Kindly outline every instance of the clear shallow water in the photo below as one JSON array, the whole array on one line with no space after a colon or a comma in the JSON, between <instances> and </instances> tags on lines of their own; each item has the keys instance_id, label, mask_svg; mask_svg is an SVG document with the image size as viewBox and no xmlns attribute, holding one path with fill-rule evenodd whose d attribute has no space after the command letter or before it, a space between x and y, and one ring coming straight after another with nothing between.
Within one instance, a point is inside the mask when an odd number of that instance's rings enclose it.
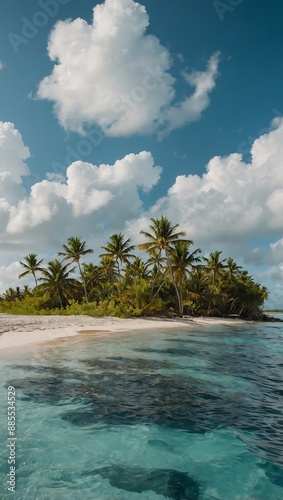
<instances>
[{"instance_id":1,"label":"clear shallow water","mask_svg":"<svg viewBox=\"0 0 283 500\"><path fill-rule=\"evenodd\" d=\"M133 333L106 333L98 337L86 335L53 344L37 346L0 355L0 498L22 500L84 499L95 500L160 500L166 498L185 500L283 500L283 329L280 323L233 327L197 327L190 329ZM17 395L17 484L15 495L7 491L7 385L14 385Z\"/></svg>"}]
</instances>

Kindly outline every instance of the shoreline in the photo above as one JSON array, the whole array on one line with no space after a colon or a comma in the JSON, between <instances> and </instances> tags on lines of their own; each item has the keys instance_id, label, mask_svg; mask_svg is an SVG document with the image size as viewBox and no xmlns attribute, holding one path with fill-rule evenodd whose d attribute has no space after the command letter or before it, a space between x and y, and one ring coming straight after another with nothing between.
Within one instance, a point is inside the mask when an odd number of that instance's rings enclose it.
<instances>
[{"instance_id":1,"label":"shoreline","mask_svg":"<svg viewBox=\"0 0 283 500\"><path fill-rule=\"evenodd\" d=\"M129 332L129 331L154 329L187 328L191 329L200 326L232 326L250 324L254 322L237 319L201 317L197 318L188 317L176 319L154 317L148 318L135 318L123 319L115 317L101 317L97 318L85 315L77 316L44 316L40 315L36 316L24 316L18 315L0 314L0 349L13 348L19 348L28 345L41 343L81 335L87 333L87 335L108 332Z\"/></svg>"}]
</instances>

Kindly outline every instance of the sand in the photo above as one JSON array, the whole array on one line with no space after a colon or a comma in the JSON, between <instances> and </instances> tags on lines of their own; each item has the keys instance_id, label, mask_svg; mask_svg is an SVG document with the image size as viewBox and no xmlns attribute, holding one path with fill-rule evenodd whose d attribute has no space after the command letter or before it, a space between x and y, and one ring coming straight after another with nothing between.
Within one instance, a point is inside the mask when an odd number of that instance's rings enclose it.
<instances>
[{"instance_id":1,"label":"sand","mask_svg":"<svg viewBox=\"0 0 283 500\"><path fill-rule=\"evenodd\" d=\"M245 324L246 322L236 319L206 318L178 318L174 319L160 318L143 318L123 319L112 317L94 318L86 315L74 316L29 316L0 314L0 349L11 348L19 348L26 345L50 341L82 334L95 334L103 332L118 332L150 329L179 328L193 328L199 325L209 325L213 326L222 325L234 325Z\"/></svg>"},{"instance_id":2,"label":"sand","mask_svg":"<svg viewBox=\"0 0 283 500\"><path fill-rule=\"evenodd\" d=\"M30 344L49 341L73 336L83 333L94 334L104 332L131 331L136 330L174 328L190 328L200 325L238 325L246 322L236 319L204 318L179 318L175 319L159 318L140 318L124 319L113 317L94 318L86 315L76 316L28 316L0 314L0 349L7 348L24 346Z\"/></svg>"}]
</instances>

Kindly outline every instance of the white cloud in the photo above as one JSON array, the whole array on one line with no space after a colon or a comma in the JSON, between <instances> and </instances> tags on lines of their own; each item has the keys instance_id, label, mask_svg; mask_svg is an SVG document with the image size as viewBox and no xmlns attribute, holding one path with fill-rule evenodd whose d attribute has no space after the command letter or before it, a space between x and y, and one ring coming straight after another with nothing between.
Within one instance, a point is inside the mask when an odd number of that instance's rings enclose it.
<instances>
[{"instance_id":1,"label":"white cloud","mask_svg":"<svg viewBox=\"0 0 283 500\"><path fill-rule=\"evenodd\" d=\"M80 161L72 163L67 169L65 178L57 178L35 183L28 194L21 184L21 175L28 175L28 170L21 158L27 157L29 153L22 141L20 134L12 124L3 124L3 128L1 153L3 161L0 165L5 165L5 171L1 173L5 174L14 173L8 178L12 180L9 191L3 188L9 184L1 182L2 195L0 199L0 251L3 259L13 255L21 256L30 251L43 251L50 254L56 246L61 245L67 237L73 234L81 235L88 239L98 241L102 244L111 233L120 230L126 220L140 216L143 208L140 192L146 193L158 182L162 169L155 165L151 153L143 151L138 154L130 154L110 165L104 164L98 166Z\"/></svg>"},{"instance_id":2,"label":"white cloud","mask_svg":"<svg viewBox=\"0 0 283 500\"><path fill-rule=\"evenodd\" d=\"M145 192L150 190L159 180L161 168L156 166L150 153L142 152L138 154L130 154L121 160L116 161L113 166L104 164L97 166L80 161L71 164L66 170L66 182L50 181L45 180L32 186L30 196L24 198L16 205L9 207L10 217L7 227L7 233L14 234L21 233L28 229L56 219L61 219L61 215L68 214L69 219L86 216L103 209L107 209L109 218L116 219L117 215L124 220L126 216L131 217L138 213L142 207L142 203L138 193L139 187ZM102 220L105 216L100 212Z\"/></svg>"},{"instance_id":3,"label":"white cloud","mask_svg":"<svg viewBox=\"0 0 283 500\"><path fill-rule=\"evenodd\" d=\"M21 134L15 127L13 123L0 121L0 211L6 211L7 207L7 203L14 203L23 193L21 186L23 176L29 175L29 169L25 161L29 158L30 154L29 149L24 145Z\"/></svg>"},{"instance_id":4,"label":"white cloud","mask_svg":"<svg viewBox=\"0 0 283 500\"><path fill-rule=\"evenodd\" d=\"M184 72L184 77L188 83L195 87L195 91L192 95L176 105L171 107L168 109L166 119L167 125L165 133L168 133L175 129L180 128L191 122L196 121L200 118L202 111L208 107L210 101L209 98L209 94L215 86L215 81L217 74L219 59L219 54L215 53L210 59L208 65L207 70L202 72L197 72L195 71L190 74Z\"/></svg>"},{"instance_id":5,"label":"white cloud","mask_svg":"<svg viewBox=\"0 0 283 500\"><path fill-rule=\"evenodd\" d=\"M66 170L66 179L44 180L33 185L29 194L19 183L22 175L27 175L28 169L20 159L29 155L28 150L23 144L19 133L12 124L5 124L1 150L9 161L5 163L5 168L14 174L12 177L15 182L7 194L4 190L0 199L0 249L2 266L0 270L0 294L17 278L11 273L15 269L18 274L18 268L8 263L13 259L21 260L26 253L34 252L49 259L53 258L60 247L70 235L79 235L88 240L89 246L95 246L96 252L111 234L121 230L127 220L137 217L142 213L143 207L140 192L146 193L158 182L162 169L155 165L151 153L143 151L138 154L130 154L110 165L104 164L98 166L80 161L71 164ZM16 201L12 200L12 188L21 190Z\"/></svg>"},{"instance_id":6,"label":"white cloud","mask_svg":"<svg viewBox=\"0 0 283 500\"><path fill-rule=\"evenodd\" d=\"M29 175L29 170L24 161L30 156L29 149L24 144L20 132L16 129L14 124L10 122L4 122L0 121L0 171L2 174L7 173L11 174L15 183L21 183L21 176Z\"/></svg>"},{"instance_id":7,"label":"white cloud","mask_svg":"<svg viewBox=\"0 0 283 500\"><path fill-rule=\"evenodd\" d=\"M48 46L49 57L55 64L52 73L40 82L37 94L39 98L46 99L54 102L54 108L60 123L67 129L82 132L85 125L97 123L108 136L119 136L157 132L161 136L198 119L209 104L209 94L214 87L219 59L219 53L214 54L209 61L207 69L203 71L183 72L183 79L188 88L188 96L178 103L175 88L176 81L170 72L173 59L167 48L161 45L158 38L145 32L150 22L145 7L132 0L106 0L94 7L92 26L82 19L59 21L50 35Z\"/></svg>"},{"instance_id":8,"label":"white cloud","mask_svg":"<svg viewBox=\"0 0 283 500\"><path fill-rule=\"evenodd\" d=\"M5 68L5 63L4 62L0 60L0 71Z\"/></svg>"},{"instance_id":9,"label":"white cloud","mask_svg":"<svg viewBox=\"0 0 283 500\"><path fill-rule=\"evenodd\" d=\"M18 277L21 272L22 272L22 268L19 262L15 261L6 266L0 266L0 293L5 291L8 287L16 287L21 285L23 283L19 283Z\"/></svg>"},{"instance_id":10,"label":"white cloud","mask_svg":"<svg viewBox=\"0 0 283 500\"><path fill-rule=\"evenodd\" d=\"M169 190L166 196L158 200L148 213L149 217L155 217L163 213L167 214L172 221L178 221L187 232L199 245L210 244L217 245L230 244L237 247L241 252L241 245L248 241L262 236L271 238L274 233L278 233L283 230L283 174L282 170L283 154L283 121L276 120L270 132L259 137L254 143L251 150L252 156L252 163L245 163L241 155L237 153L224 157L215 157L210 160L206 168L206 172L201 176L196 175L178 176L174 184Z\"/></svg>"}]
</instances>

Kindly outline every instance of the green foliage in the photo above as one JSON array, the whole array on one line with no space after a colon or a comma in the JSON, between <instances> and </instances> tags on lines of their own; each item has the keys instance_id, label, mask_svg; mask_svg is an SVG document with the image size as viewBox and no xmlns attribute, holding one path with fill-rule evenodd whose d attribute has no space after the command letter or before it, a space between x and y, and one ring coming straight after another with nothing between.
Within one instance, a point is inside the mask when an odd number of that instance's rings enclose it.
<instances>
[{"instance_id":1,"label":"green foliage","mask_svg":"<svg viewBox=\"0 0 283 500\"><path fill-rule=\"evenodd\" d=\"M46 302L46 298L42 296L43 297L35 296L27 297L21 299L17 298L13 301L3 300L0 301L0 312L8 314L30 315L45 314L49 311L45 309Z\"/></svg>"},{"instance_id":2,"label":"green foliage","mask_svg":"<svg viewBox=\"0 0 283 500\"><path fill-rule=\"evenodd\" d=\"M35 285L37 286L37 282L36 273L37 272L43 271L41 265L43 261L43 259L42 258L39 262L37 259L37 255L33 253L30 253L30 254L24 257L23 261L20 262L21 266L26 270L18 276L21 278L31 274L33 275L35 281Z\"/></svg>"},{"instance_id":3,"label":"green foliage","mask_svg":"<svg viewBox=\"0 0 283 500\"><path fill-rule=\"evenodd\" d=\"M130 237L125 242L123 233L118 233L120 234L115 234L111 235L106 247L103 246L102 249L106 252L100 255L101 258L107 258L113 259L117 267L117 272L119 280L121 279L122 269L123 264L129 264L129 258L136 258L131 252L136 248L132 245L130 245Z\"/></svg>"},{"instance_id":4,"label":"green foliage","mask_svg":"<svg viewBox=\"0 0 283 500\"><path fill-rule=\"evenodd\" d=\"M254 281L232 258L222 259L220 250L210 253L209 257L200 257L201 249L192 250L193 241L185 238L185 232L177 230L178 224L174 225L164 215L159 219L152 219L148 231L140 231L146 241L139 245L139 249L147 251L148 260L144 261L132 253L135 247L121 233L112 235L104 248L99 265L81 262L81 258L88 254L93 253L79 237L68 238L68 245L63 245L63 252L59 252L65 262L57 260L49 262L46 267L41 267L43 260L38 260L36 254L31 253L20 262L24 269L20 277L32 275L36 285L33 290L28 287L8 288L0 298L0 312L5 313L30 315L35 314L88 315L96 317L109 316L126 317L150 316L160 314L172 317L186 313L194 316L203 315L225 316L234 315L244 318L253 318L259 313L268 295L267 289ZM71 274L75 268L72 264L78 267L80 279L71 278Z\"/></svg>"},{"instance_id":5,"label":"green foliage","mask_svg":"<svg viewBox=\"0 0 283 500\"><path fill-rule=\"evenodd\" d=\"M78 315L82 314L97 317L111 316L116 317L126 318L131 317L140 316L141 311L136 309L129 305L123 304L117 304L114 300L106 301L94 302L86 304L80 304L74 301L68 305L64 311L64 314L69 315Z\"/></svg>"},{"instance_id":6,"label":"green foliage","mask_svg":"<svg viewBox=\"0 0 283 500\"><path fill-rule=\"evenodd\" d=\"M38 279L41 283L38 288L44 292L48 292L50 297L50 303L53 305L58 305L62 308L65 303L66 306L67 301L78 288L78 281L68 276L74 271L74 268L68 269L68 265L63 266L57 259L49 262L47 268L42 270L42 277Z\"/></svg>"},{"instance_id":7,"label":"green foliage","mask_svg":"<svg viewBox=\"0 0 283 500\"><path fill-rule=\"evenodd\" d=\"M64 252L58 252L58 255L64 257L64 260L69 260L71 264L76 263L78 267L81 277L83 285L85 298L86 302L88 302L88 297L86 283L83 271L82 270L80 262L81 257L94 252L92 249L85 249L86 241L82 242L80 237L69 237L68 240L68 245L63 245Z\"/></svg>"}]
</instances>

